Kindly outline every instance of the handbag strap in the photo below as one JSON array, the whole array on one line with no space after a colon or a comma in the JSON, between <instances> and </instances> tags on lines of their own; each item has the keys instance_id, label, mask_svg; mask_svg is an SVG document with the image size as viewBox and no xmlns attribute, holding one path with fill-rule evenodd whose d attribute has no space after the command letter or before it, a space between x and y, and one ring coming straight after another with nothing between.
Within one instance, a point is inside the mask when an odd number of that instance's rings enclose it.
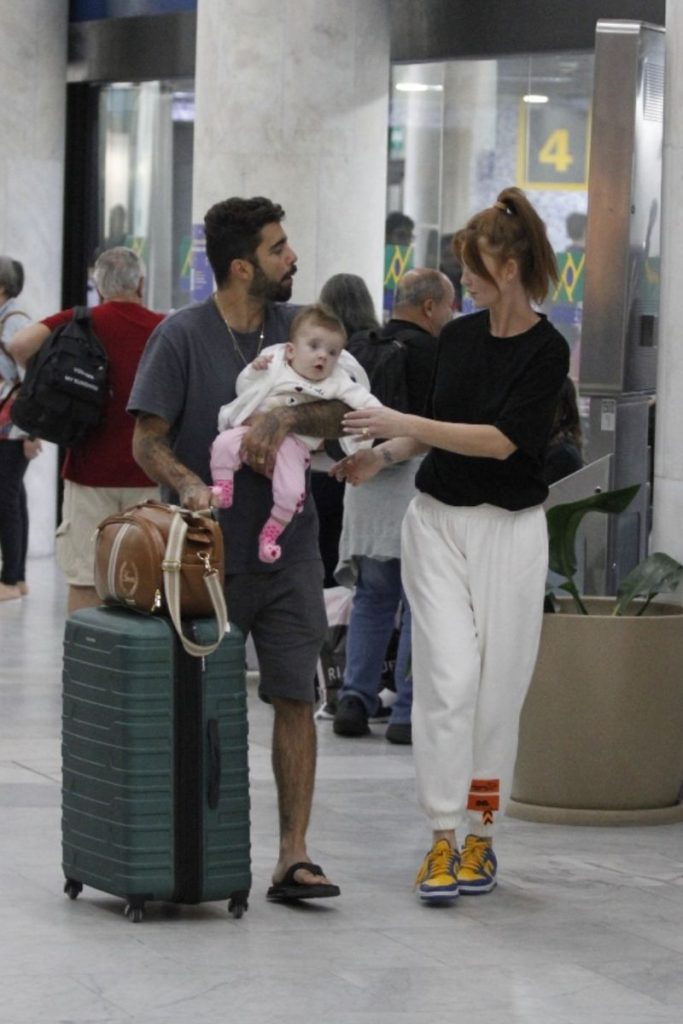
<instances>
[{"instance_id":1,"label":"handbag strap","mask_svg":"<svg viewBox=\"0 0 683 1024\"><path fill-rule=\"evenodd\" d=\"M10 389L0 400L0 412L15 394L21 386L19 382L16 382Z\"/></svg>"},{"instance_id":2,"label":"handbag strap","mask_svg":"<svg viewBox=\"0 0 683 1024\"><path fill-rule=\"evenodd\" d=\"M217 571L211 567L207 556L205 564L204 582L208 592L217 622L218 637L216 641L205 646L197 644L183 635L180 611L180 593L181 581L180 574L183 548L188 527L181 513L176 511L172 516L164 559L162 566L166 601L171 619L180 639L181 644L188 654L199 657L210 655L217 649L229 628L226 603L222 586Z\"/></svg>"},{"instance_id":3,"label":"handbag strap","mask_svg":"<svg viewBox=\"0 0 683 1024\"><path fill-rule=\"evenodd\" d=\"M12 309L5 314L0 320L0 346L6 354L10 354L7 349L6 346L2 341L2 335L4 332L5 323L13 316L20 315L29 320L31 319L27 313L19 309Z\"/></svg>"}]
</instances>

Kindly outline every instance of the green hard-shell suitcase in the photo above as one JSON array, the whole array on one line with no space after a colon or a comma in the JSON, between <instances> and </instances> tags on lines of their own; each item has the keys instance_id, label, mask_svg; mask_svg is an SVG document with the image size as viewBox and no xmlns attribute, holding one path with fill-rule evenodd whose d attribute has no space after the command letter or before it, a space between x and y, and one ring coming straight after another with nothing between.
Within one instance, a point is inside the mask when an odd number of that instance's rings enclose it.
<instances>
[{"instance_id":1,"label":"green hard-shell suitcase","mask_svg":"<svg viewBox=\"0 0 683 1024\"><path fill-rule=\"evenodd\" d=\"M237 918L246 910L251 881L244 643L234 626L214 654L202 659L185 653L169 620L103 606L76 611L66 622L64 649L62 754L63 760L62 813L64 892L76 899L84 884L126 899L125 913L135 922L141 921L146 900L185 903L229 899L228 910ZM215 623L204 619L185 622L185 632L202 645L215 640Z\"/></svg>"}]
</instances>

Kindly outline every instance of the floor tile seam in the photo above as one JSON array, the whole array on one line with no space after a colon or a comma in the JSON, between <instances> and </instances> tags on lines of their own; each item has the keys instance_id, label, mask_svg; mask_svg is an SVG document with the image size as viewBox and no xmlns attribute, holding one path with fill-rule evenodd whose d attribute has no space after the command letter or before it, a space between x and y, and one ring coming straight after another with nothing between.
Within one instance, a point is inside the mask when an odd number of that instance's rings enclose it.
<instances>
[{"instance_id":1,"label":"floor tile seam","mask_svg":"<svg viewBox=\"0 0 683 1024\"><path fill-rule=\"evenodd\" d=\"M222 978L207 986L202 988L200 993L194 992L185 994L176 999L163 1003L156 1003L148 1012L157 1013L182 1006L189 1003L196 1003L199 994L203 998L209 994L219 992L222 988L234 989L234 981L229 978ZM128 1015L126 1008L114 1002L102 994L101 986L96 983L90 988L79 976L78 980L84 988L92 994L96 995L113 1007L117 1013ZM188 968L187 975L188 979L196 983L197 973ZM105 973L99 972L99 977L106 977ZM178 971L173 971L173 976L177 975ZM130 1016L131 1021L135 1019L131 1014ZM174 967L170 963L169 968Z\"/></svg>"},{"instance_id":2,"label":"floor tile seam","mask_svg":"<svg viewBox=\"0 0 683 1024\"><path fill-rule=\"evenodd\" d=\"M68 975L69 978L90 995L94 995L101 1000L102 1004L118 1015L125 1015L125 1019L133 1019L125 1008L119 1005L103 994L101 985L95 983L88 985L85 980L87 972L85 976L73 974ZM80 1024L77 1020L71 1020L72 1015L70 1013L69 1018L69 1024ZM66 977L62 973L61 977ZM102 1024L107 1024L105 1020Z\"/></svg>"},{"instance_id":3,"label":"floor tile seam","mask_svg":"<svg viewBox=\"0 0 683 1024\"><path fill-rule=\"evenodd\" d=\"M40 770L20 761L14 760L7 763L12 766L20 769L47 781L54 784L61 785L61 776L59 779L55 779L44 770Z\"/></svg>"}]
</instances>

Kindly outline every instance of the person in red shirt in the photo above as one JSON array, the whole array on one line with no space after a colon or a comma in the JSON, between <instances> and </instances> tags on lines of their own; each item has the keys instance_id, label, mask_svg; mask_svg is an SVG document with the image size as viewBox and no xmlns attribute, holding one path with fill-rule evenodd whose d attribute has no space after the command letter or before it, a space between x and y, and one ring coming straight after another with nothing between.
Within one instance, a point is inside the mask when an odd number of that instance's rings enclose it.
<instances>
[{"instance_id":1,"label":"person in red shirt","mask_svg":"<svg viewBox=\"0 0 683 1024\"><path fill-rule=\"evenodd\" d=\"M57 530L57 559L69 584L68 610L100 604L94 586L94 533L100 520L138 502L158 497L158 488L139 467L132 456L132 438L135 421L125 408L143 349L149 336L164 316L147 309L143 303L145 265L130 248L120 246L104 251L94 264L94 281L102 303L92 309L92 326L108 354L110 393L101 423L76 447L68 450L63 464L64 494L61 522ZM54 328L72 317L73 309L66 309L18 331L13 340L13 355L23 365L42 346Z\"/></svg>"}]
</instances>

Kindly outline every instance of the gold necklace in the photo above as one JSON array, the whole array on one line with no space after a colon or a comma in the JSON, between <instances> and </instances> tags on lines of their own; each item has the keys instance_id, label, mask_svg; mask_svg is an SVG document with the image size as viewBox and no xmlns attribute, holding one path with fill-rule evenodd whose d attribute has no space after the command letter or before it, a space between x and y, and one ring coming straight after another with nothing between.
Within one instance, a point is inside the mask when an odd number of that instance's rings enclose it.
<instances>
[{"instance_id":1,"label":"gold necklace","mask_svg":"<svg viewBox=\"0 0 683 1024\"><path fill-rule=\"evenodd\" d=\"M218 301L217 293L214 292L212 297L218 312L224 322L233 344L235 352L240 356L245 368L251 360L246 359L242 350L228 321L222 311ZM257 358L261 351L264 342L265 312L264 317L259 334L258 346L254 358Z\"/></svg>"}]
</instances>

